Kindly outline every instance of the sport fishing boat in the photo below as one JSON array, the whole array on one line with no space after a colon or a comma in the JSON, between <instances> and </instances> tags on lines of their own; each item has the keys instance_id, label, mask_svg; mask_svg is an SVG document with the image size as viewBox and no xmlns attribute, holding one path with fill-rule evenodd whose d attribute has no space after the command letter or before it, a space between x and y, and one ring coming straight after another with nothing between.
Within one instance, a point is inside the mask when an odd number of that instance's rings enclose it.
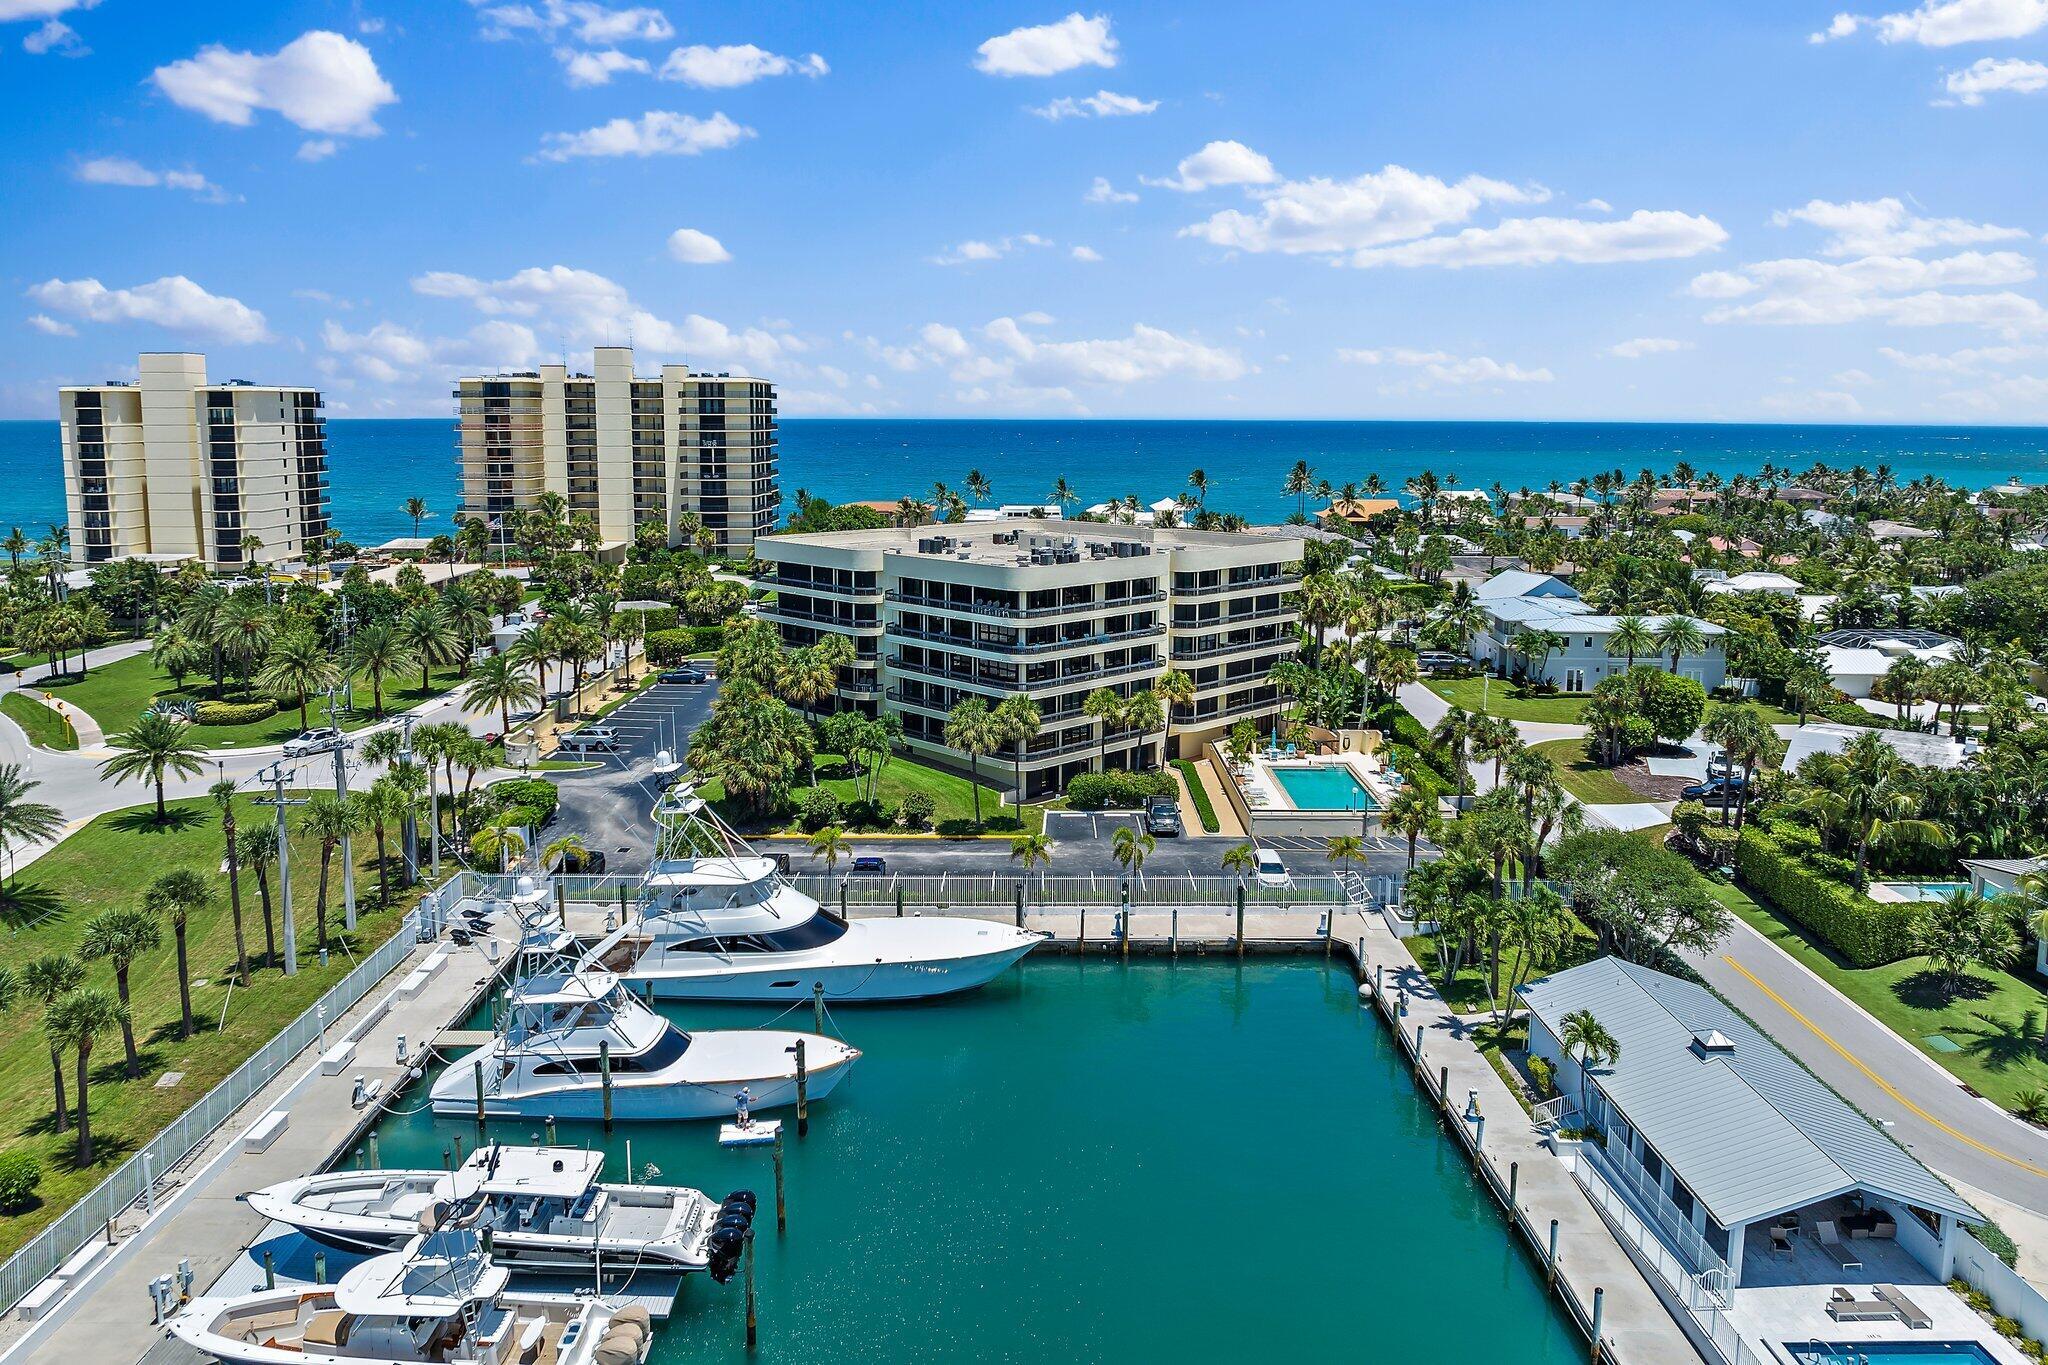
<instances>
[{"instance_id":1,"label":"sport fishing boat","mask_svg":"<svg viewBox=\"0 0 2048 1365\"><path fill-rule=\"evenodd\" d=\"M707 1269L713 1232L726 1208L698 1190L681 1187L600 1183L604 1153L571 1147L494 1145L477 1149L457 1170L338 1170L279 1183L243 1196L254 1211L341 1250L381 1252L400 1248L422 1233L456 1229L493 1232L493 1259L513 1270L685 1273Z\"/></svg>"},{"instance_id":2,"label":"sport fishing boat","mask_svg":"<svg viewBox=\"0 0 2048 1365\"><path fill-rule=\"evenodd\" d=\"M632 915L586 955L586 960L665 1000L794 1001L809 999L820 985L830 1001L874 1002L930 998L986 985L1045 939L1041 933L974 918L941 916L847 920L790 884L771 859L755 854L709 807L688 781L667 790L654 809L658 843Z\"/></svg>"},{"instance_id":3,"label":"sport fishing boat","mask_svg":"<svg viewBox=\"0 0 2048 1365\"><path fill-rule=\"evenodd\" d=\"M423 1235L405 1250L377 1256L351 1269L334 1285L283 1285L252 1293L195 1299L169 1320L169 1329L179 1340L213 1358L238 1365L420 1365L430 1363L551 1362L555 1365L633 1365L648 1358L652 1325L644 1308L613 1308L598 1296L528 1300L507 1292L508 1270L491 1258L478 1232L448 1231Z\"/></svg>"},{"instance_id":4,"label":"sport fishing boat","mask_svg":"<svg viewBox=\"0 0 2048 1365\"><path fill-rule=\"evenodd\" d=\"M822 1099L837 1085L861 1053L835 1037L767 1029L684 1032L636 999L613 973L558 960L555 968L524 978L511 990L492 1041L453 1063L431 1086L430 1100L435 1113L474 1115L480 1102L486 1116L601 1118L608 1092L612 1117L624 1121L729 1118L735 1114L744 1089L751 1109L766 1110L796 1102L797 1042L802 1041L808 1100Z\"/></svg>"}]
</instances>

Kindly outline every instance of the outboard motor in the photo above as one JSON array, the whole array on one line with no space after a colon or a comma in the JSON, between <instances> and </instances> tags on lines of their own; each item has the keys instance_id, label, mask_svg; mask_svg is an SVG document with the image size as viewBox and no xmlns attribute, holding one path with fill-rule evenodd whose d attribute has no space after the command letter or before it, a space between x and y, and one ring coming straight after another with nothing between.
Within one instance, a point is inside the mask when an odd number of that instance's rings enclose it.
<instances>
[{"instance_id":1,"label":"outboard motor","mask_svg":"<svg viewBox=\"0 0 2048 1365\"><path fill-rule=\"evenodd\" d=\"M758 1200L751 1190L734 1191L720 1205L713 1229L707 1241L707 1270L714 1282L722 1285L729 1282L736 1272L755 1213Z\"/></svg>"}]
</instances>

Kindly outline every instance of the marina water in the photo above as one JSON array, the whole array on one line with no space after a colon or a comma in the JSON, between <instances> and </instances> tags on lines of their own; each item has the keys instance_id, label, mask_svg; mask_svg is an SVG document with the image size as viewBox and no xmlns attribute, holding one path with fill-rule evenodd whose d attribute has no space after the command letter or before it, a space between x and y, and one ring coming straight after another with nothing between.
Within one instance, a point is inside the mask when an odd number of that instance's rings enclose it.
<instances>
[{"instance_id":1,"label":"marina water","mask_svg":"<svg viewBox=\"0 0 2048 1365\"><path fill-rule=\"evenodd\" d=\"M692 1276L656 1344L655 1363L967 1360L1016 1362L1321 1360L1579 1362L1586 1348L1545 1293L1540 1274L1417 1093L1379 1023L1358 1005L1349 973L1314 959L1132 963L1041 958L976 994L914 1007L841 1008L831 1022L866 1055L797 1140L792 1114L783 1110L791 1224L785 1237L774 1234L772 1158L768 1149L720 1150L711 1124L560 1125L559 1142L604 1146L609 1180L624 1180L627 1139L636 1165L720 1198L734 1188L756 1189L760 1349L744 1352L742 1286ZM379 1132L382 1164L437 1166L457 1135L473 1149L476 1124L419 1113L388 1119ZM685 1028L749 1028L774 1018L771 1008L663 1007ZM537 1140L541 1124L503 1120L488 1130L494 1141ZM808 1005L775 1026L810 1028ZM425 1091L416 1085L397 1107L416 1108Z\"/></svg>"}]
</instances>

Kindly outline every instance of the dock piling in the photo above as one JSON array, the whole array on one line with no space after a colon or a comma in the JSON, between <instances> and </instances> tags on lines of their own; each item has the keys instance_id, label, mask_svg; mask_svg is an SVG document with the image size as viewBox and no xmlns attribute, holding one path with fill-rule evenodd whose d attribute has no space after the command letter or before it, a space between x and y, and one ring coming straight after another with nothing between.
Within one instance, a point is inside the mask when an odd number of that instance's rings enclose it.
<instances>
[{"instance_id":1,"label":"dock piling","mask_svg":"<svg viewBox=\"0 0 2048 1365\"><path fill-rule=\"evenodd\" d=\"M263 1253L264 1287L266 1292L273 1291L276 1285L274 1255L271 1250L266 1249Z\"/></svg>"},{"instance_id":2,"label":"dock piling","mask_svg":"<svg viewBox=\"0 0 2048 1365\"><path fill-rule=\"evenodd\" d=\"M1022 930L1024 926L1024 884L1020 879L1014 887L1014 926ZM901 888L898 891L899 915L901 914Z\"/></svg>"},{"instance_id":3,"label":"dock piling","mask_svg":"<svg viewBox=\"0 0 2048 1365\"><path fill-rule=\"evenodd\" d=\"M812 998L814 1017L814 1031L822 1035L825 1030L824 987L821 980L813 983Z\"/></svg>"},{"instance_id":4,"label":"dock piling","mask_svg":"<svg viewBox=\"0 0 2048 1365\"><path fill-rule=\"evenodd\" d=\"M1235 941L1236 955L1242 960L1245 952L1245 930L1246 890L1241 880L1235 889L1235 910L1236 926Z\"/></svg>"},{"instance_id":5,"label":"dock piling","mask_svg":"<svg viewBox=\"0 0 2048 1365\"><path fill-rule=\"evenodd\" d=\"M746 1321L746 1347L750 1352L755 1349L757 1340L757 1304L754 1269L754 1235L750 1226L744 1240L745 1305Z\"/></svg>"},{"instance_id":6,"label":"dock piling","mask_svg":"<svg viewBox=\"0 0 2048 1365\"><path fill-rule=\"evenodd\" d=\"M773 1151L777 1226L778 1234L786 1233L786 1208L784 1166L784 1149L782 1132L778 1123L775 1136Z\"/></svg>"},{"instance_id":7,"label":"dock piling","mask_svg":"<svg viewBox=\"0 0 2048 1365\"><path fill-rule=\"evenodd\" d=\"M1514 1160L1510 1165L1508 1188L1508 1201L1511 1211L1516 1207L1517 1197L1519 1162Z\"/></svg>"},{"instance_id":8,"label":"dock piling","mask_svg":"<svg viewBox=\"0 0 2048 1365\"><path fill-rule=\"evenodd\" d=\"M1599 1365L1604 1357L1601 1337L1604 1302L1604 1288L1596 1286L1594 1290L1591 1317L1592 1359L1595 1365Z\"/></svg>"},{"instance_id":9,"label":"dock piling","mask_svg":"<svg viewBox=\"0 0 2048 1365\"><path fill-rule=\"evenodd\" d=\"M381 1169L378 1131L373 1127L368 1136L369 1165L374 1169Z\"/></svg>"},{"instance_id":10,"label":"dock piling","mask_svg":"<svg viewBox=\"0 0 2048 1365\"><path fill-rule=\"evenodd\" d=\"M795 1065L797 1122L799 1139L807 1136L808 1130L807 1098L808 1094L805 1040L799 1037L794 1044Z\"/></svg>"},{"instance_id":11,"label":"dock piling","mask_svg":"<svg viewBox=\"0 0 2048 1365\"><path fill-rule=\"evenodd\" d=\"M454 1168L463 1165L464 1158L462 1137L458 1134L453 1138L454 1154Z\"/></svg>"},{"instance_id":12,"label":"dock piling","mask_svg":"<svg viewBox=\"0 0 2048 1365\"><path fill-rule=\"evenodd\" d=\"M326 1273L327 1269L327 1262L325 1250L320 1250L315 1252L313 1264L314 1281L315 1285L325 1285L327 1281Z\"/></svg>"},{"instance_id":13,"label":"dock piling","mask_svg":"<svg viewBox=\"0 0 2048 1365\"><path fill-rule=\"evenodd\" d=\"M1439 1098L1448 1103L1448 1065L1441 1065L1439 1069L1438 1087L1437 1087Z\"/></svg>"},{"instance_id":14,"label":"dock piling","mask_svg":"<svg viewBox=\"0 0 2048 1365\"><path fill-rule=\"evenodd\" d=\"M599 1060L602 1094L602 1118L604 1130L609 1133L613 1125L613 1088L609 1042L607 1038L599 1038Z\"/></svg>"},{"instance_id":15,"label":"dock piling","mask_svg":"<svg viewBox=\"0 0 2048 1365\"><path fill-rule=\"evenodd\" d=\"M484 1077L482 1060L478 1060L473 1065L474 1092L475 1098L475 1120L480 1129L484 1127L486 1122Z\"/></svg>"},{"instance_id":16,"label":"dock piling","mask_svg":"<svg viewBox=\"0 0 2048 1365\"><path fill-rule=\"evenodd\" d=\"M1546 1256L1546 1280L1548 1285L1554 1288L1557 1274L1558 1245L1559 1237L1559 1220L1554 1218L1549 1221L1548 1248Z\"/></svg>"}]
</instances>

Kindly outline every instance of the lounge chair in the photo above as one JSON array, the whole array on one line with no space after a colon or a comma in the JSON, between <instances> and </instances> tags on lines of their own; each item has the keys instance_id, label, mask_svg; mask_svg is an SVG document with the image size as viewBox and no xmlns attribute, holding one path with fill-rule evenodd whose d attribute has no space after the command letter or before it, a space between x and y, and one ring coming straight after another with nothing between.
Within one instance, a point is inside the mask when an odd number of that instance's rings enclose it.
<instances>
[{"instance_id":1,"label":"lounge chair","mask_svg":"<svg viewBox=\"0 0 2048 1365\"><path fill-rule=\"evenodd\" d=\"M1896 1309L1899 1317L1909 1328L1921 1330L1931 1329L1933 1325L1931 1316L1915 1304L1894 1285L1878 1284L1874 1291L1877 1297Z\"/></svg>"},{"instance_id":2,"label":"lounge chair","mask_svg":"<svg viewBox=\"0 0 2048 1365\"><path fill-rule=\"evenodd\" d=\"M1816 1229L1818 1241L1843 1269L1862 1269L1862 1263L1853 1251L1838 1237L1834 1223L1829 1220L1818 1220Z\"/></svg>"},{"instance_id":3,"label":"lounge chair","mask_svg":"<svg viewBox=\"0 0 2048 1365\"><path fill-rule=\"evenodd\" d=\"M1859 1300L1846 1288L1838 1287L1831 1293L1827 1306L1828 1314L1837 1322L1872 1322L1893 1320L1899 1314L1892 1304L1880 1298Z\"/></svg>"}]
</instances>

